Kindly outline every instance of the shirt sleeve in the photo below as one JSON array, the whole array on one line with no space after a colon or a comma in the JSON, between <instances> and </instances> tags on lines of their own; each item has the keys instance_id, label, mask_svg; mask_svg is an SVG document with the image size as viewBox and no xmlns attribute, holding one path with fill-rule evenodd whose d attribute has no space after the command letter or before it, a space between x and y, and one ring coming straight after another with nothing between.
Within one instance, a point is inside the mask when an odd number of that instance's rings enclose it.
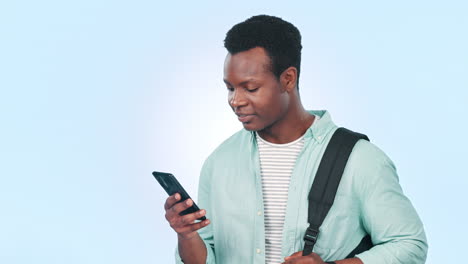
<instances>
[{"instance_id":1,"label":"shirt sleeve","mask_svg":"<svg viewBox=\"0 0 468 264\"><path fill-rule=\"evenodd\" d=\"M356 146L358 147L357 155L350 157L358 166L354 169L360 187L356 187L360 198L363 226L370 235L375 246L369 250L355 256L365 264L378 264L390 263L413 264L425 263L428 247L423 225L416 211L409 200L403 193L394 164L382 151L369 142L361 140Z\"/></svg>"},{"instance_id":2,"label":"shirt sleeve","mask_svg":"<svg viewBox=\"0 0 468 264\"><path fill-rule=\"evenodd\" d=\"M198 230L200 236L205 244L207 251L207 257L206 264L216 264L215 257L214 245L213 232L211 217L212 213L211 208L210 185L211 179L211 171L208 158L205 162L202 168L199 182L198 191L198 200L197 204L200 209L206 209L206 218L210 220L210 224ZM177 245L176 247L175 256L176 263L184 263L180 256Z\"/></svg>"}]
</instances>

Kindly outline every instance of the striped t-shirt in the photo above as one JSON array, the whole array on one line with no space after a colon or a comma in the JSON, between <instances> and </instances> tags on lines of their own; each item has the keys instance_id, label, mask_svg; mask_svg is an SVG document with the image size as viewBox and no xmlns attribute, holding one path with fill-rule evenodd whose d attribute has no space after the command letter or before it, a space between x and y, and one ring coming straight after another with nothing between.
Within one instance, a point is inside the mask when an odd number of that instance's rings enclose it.
<instances>
[{"instance_id":1,"label":"striped t-shirt","mask_svg":"<svg viewBox=\"0 0 468 264\"><path fill-rule=\"evenodd\" d=\"M261 172L264 207L265 229L265 250L266 264L276 264L284 262L281 256L282 242L282 234L288 196L289 183L296 161L297 157L304 145L304 135L292 142L284 144L277 144L271 143L263 139L256 133L257 142L259 151ZM315 122L318 117L316 116Z\"/></svg>"}]
</instances>

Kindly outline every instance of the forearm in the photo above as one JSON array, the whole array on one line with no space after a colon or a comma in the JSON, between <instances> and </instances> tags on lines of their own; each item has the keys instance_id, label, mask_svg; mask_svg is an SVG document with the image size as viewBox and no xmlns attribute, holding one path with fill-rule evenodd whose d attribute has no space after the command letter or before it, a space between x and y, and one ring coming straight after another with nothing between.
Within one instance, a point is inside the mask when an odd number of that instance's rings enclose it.
<instances>
[{"instance_id":1,"label":"forearm","mask_svg":"<svg viewBox=\"0 0 468 264\"><path fill-rule=\"evenodd\" d=\"M178 236L178 248L179 254L185 264L205 264L207 257L207 250L205 244L198 234L191 239L185 239Z\"/></svg>"}]
</instances>

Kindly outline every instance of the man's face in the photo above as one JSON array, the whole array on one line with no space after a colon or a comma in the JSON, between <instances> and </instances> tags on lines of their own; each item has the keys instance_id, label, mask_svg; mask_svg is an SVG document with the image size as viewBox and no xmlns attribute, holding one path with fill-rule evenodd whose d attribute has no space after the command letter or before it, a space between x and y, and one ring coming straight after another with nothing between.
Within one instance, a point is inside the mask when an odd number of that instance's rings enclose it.
<instances>
[{"instance_id":1,"label":"man's face","mask_svg":"<svg viewBox=\"0 0 468 264\"><path fill-rule=\"evenodd\" d=\"M225 60L224 69L224 81L228 90L228 103L236 114L246 130L257 131L270 127L283 117L287 111L289 99L288 94L283 88L278 80L269 69L270 59L264 49L260 47L256 47L246 51L237 53L233 55L228 54Z\"/></svg>"}]
</instances>

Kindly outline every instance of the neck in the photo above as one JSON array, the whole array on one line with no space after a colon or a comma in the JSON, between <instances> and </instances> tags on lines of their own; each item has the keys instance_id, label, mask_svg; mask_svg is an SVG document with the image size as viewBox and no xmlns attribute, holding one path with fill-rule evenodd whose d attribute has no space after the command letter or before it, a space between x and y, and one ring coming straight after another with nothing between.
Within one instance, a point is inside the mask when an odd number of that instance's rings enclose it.
<instances>
[{"instance_id":1,"label":"neck","mask_svg":"<svg viewBox=\"0 0 468 264\"><path fill-rule=\"evenodd\" d=\"M291 142L297 139L303 135L312 124L316 117L307 112L300 103L295 105L298 107L290 109L282 118L271 125L270 126L256 132L264 139L269 142L279 144L283 144Z\"/></svg>"}]
</instances>

